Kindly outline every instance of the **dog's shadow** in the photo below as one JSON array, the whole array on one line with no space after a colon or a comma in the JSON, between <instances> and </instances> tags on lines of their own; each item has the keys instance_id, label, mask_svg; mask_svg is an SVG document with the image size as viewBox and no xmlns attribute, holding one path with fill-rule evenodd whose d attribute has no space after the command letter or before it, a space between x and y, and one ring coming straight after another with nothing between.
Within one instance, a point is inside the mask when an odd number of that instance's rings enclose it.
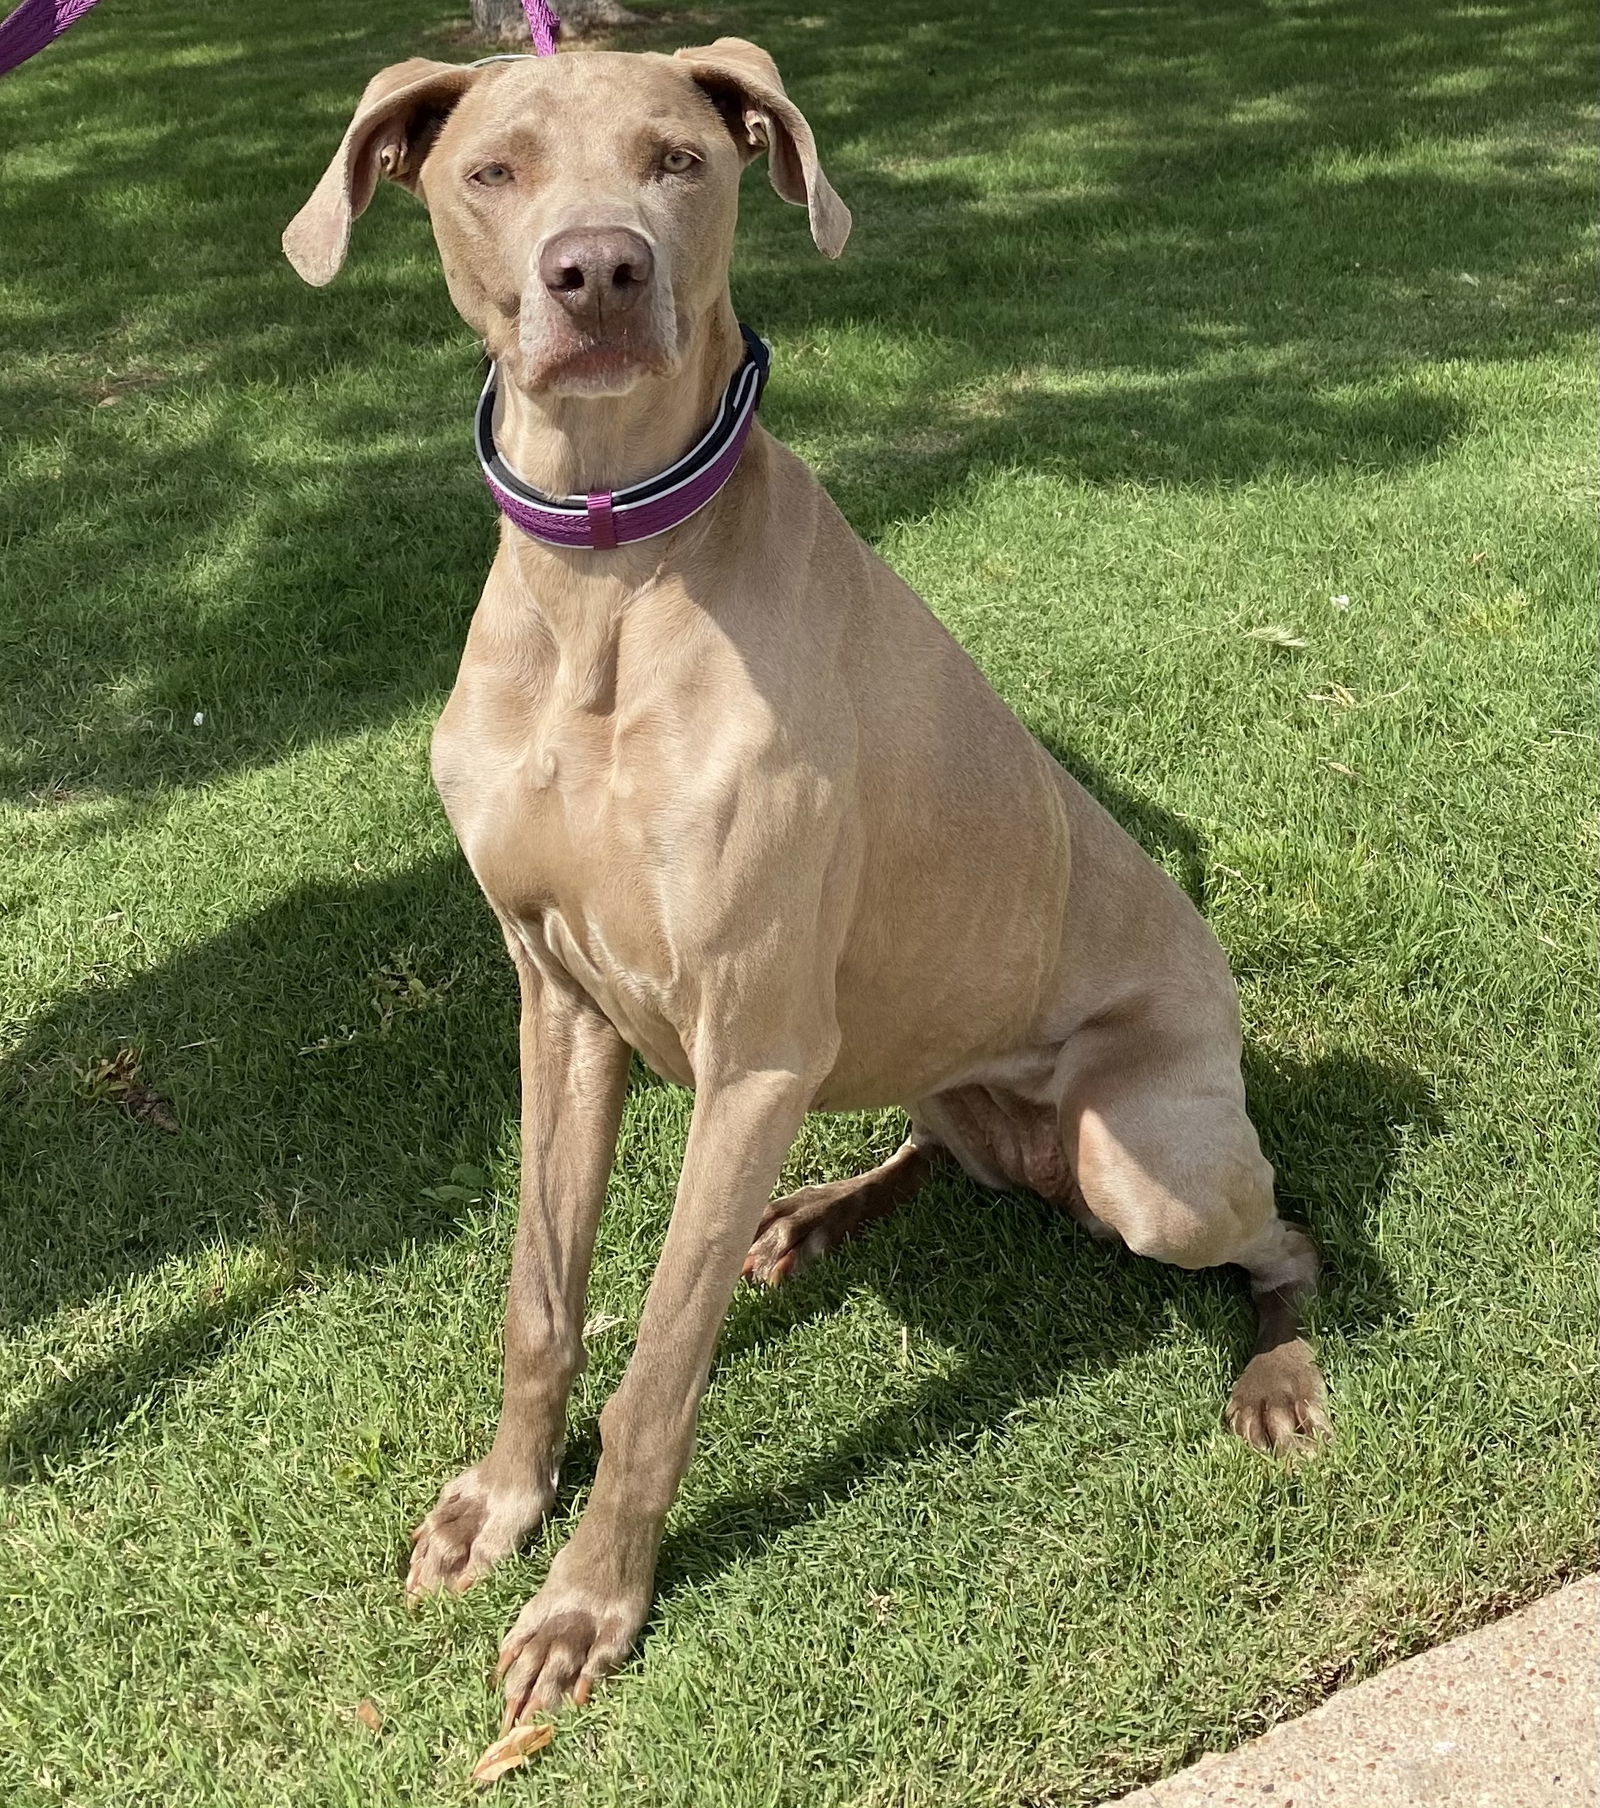
<instances>
[{"instance_id":1,"label":"dog's shadow","mask_svg":"<svg viewBox=\"0 0 1600 1808\"><path fill-rule=\"evenodd\" d=\"M504 1143L516 1110L516 981L466 866L452 850L388 878L307 884L112 986L90 982L43 1008L0 1059L0 1326L67 1339L66 1364L47 1369L0 1429L0 1479L41 1479L120 1438L124 1426L156 1413L178 1379L208 1369L314 1273L377 1267L406 1249L455 1236L474 1207L451 1182L456 1165L480 1166ZM211 1286L185 1287L160 1311L136 1304L172 1262L204 1265L207 1252L228 1251L227 1271ZM116 1320L140 1328L110 1336L73 1331L76 1315L98 1300L122 1301ZM163 1100L169 1133L124 1088L130 1082ZM136 1067L104 1073L121 1050Z\"/></svg>"},{"instance_id":2,"label":"dog's shadow","mask_svg":"<svg viewBox=\"0 0 1600 1808\"><path fill-rule=\"evenodd\" d=\"M940 1371L853 1426L822 1456L774 1486L726 1491L668 1534L661 1558L660 1587L700 1583L828 1510L872 1475L929 1449L963 1444L1058 1391L1067 1375L1112 1368L1171 1332L1175 1317L1222 1347L1230 1371L1241 1367L1250 1350L1255 1320L1241 1276L1231 1270L1185 1274L1092 1239L1064 1212L1029 1194L988 1194L952 1171L931 1181L893 1216L775 1293L740 1292L719 1346L718 1370L783 1359L783 1345L804 1325L836 1315L865 1290L912 1332L956 1356ZM1323 1286L1313 1314L1315 1327L1360 1337L1403 1312L1374 1247L1371 1231L1401 1148L1434 1124L1427 1085L1406 1069L1350 1054L1300 1064L1250 1050L1245 1057L1251 1109L1276 1172L1284 1215L1311 1225L1324 1254ZM568 1477L585 1481L598 1454L592 1425L573 1441ZM1221 1424L1221 1394L1204 1435Z\"/></svg>"}]
</instances>

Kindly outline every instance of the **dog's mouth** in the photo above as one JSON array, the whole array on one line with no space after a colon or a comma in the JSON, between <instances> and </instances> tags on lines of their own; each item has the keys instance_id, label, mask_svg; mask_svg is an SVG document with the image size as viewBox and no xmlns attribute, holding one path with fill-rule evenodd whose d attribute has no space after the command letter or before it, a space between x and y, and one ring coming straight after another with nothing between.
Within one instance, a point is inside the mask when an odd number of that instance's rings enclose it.
<instances>
[{"instance_id":1,"label":"dog's mouth","mask_svg":"<svg viewBox=\"0 0 1600 1808\"><path fill-rule=\"evenodd\" d=\"M631 322L593 334L565 320L546 321L530 333L525 324L514 351L502 361L511 376L525 391L593 395L622 395L647 376L671 376L677 363L646 322Z\"/></svg>"}]
</instances>

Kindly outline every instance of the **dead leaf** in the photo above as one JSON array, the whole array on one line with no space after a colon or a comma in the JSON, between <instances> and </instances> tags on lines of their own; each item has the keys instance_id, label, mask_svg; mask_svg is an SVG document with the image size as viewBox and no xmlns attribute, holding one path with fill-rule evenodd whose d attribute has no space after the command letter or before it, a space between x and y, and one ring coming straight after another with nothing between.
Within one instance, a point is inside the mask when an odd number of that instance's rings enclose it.
<instances>
[{"instance_id":1,"label":"dead leaf","mask_svg":"<svg viewBox=\"0 0 1600 1808\"><path fill-rule=\"evenodd\" d=\"M550 1744L554 1735L554 1724L546 1723L519 1726L487 1748L471 1773L472 1779L479 1789L485 1789L510 1771L520 1766L535 1752Z\"/></svg>"},{"instance_id":2,"label":"dead leaf","mask_svg":"<svg viewBox=\"0 0 1600 1808\"><path fill-rule=\"evenodd\" d=\"M1307 699L1314 702L1335 704L1344 709L1366 709L1395 699L1403 695L1413 687L1409 682L1389 692L1376 694L1360 699L1345 686L1336 682L1331 684L1328 693L1306 693Z\"/></svg>"},{"instance_id":3,"label":"dead leaf","mask_svg":"<svg viewBox=\"0 0 1600 1808\"><path fill-rule=\"evenodd\" d=\"M97 405L102 407L116 404L126 394L164 383L168 379L160 373L140 372L131 372L115 375L108 375L101 383L91 386L90 392L97 397Z\"/></svg>"},{"instance_id":4,"label":"dead leaf","mask_svg":"<svg viewBox=\"0 0 1600 1808\"><path fill-rule=\"evenodd\" d=\"M355 1710L356 1719L371 1733L376 1736L383 1728L383 1716L369 1698L362 1698Z\"/></svg>"},{"instance_id":5,"label":"dead leaf","mask_svg":"<svg viewBox=\"0 0 1600 1808\"><path fill-rule=\"evenodd\" d=\"M64 807L77 801L80 793L58 781L51 783L39 790L25 794L24 802L31 807L43 809Z\"/></svg>"},{"instance_id":6,"label":"dead leaf","mask_svg":"<svg viewBox=\"0 0 1600 1808\"><path fill-rule=\"evenodd\" d=\"M179 1134L180 1128L169 1100L144 1084L141 1073L140 1055L134 1049L124 1047L115 1056L95 1062L84 1076L91 1098L112 1102L138 1121L145 1122L168 1134Z\"/></svg>"},{"instance_id":7,"label":"dead leaf","mask_svg":"<svg viewBox=\"0 0 1600 1808\"><path fill-rule=\"evenodd\" d=\"M1326 764L1328 768L1344 776L1352 778L1358 777L1357 773L1347 765L1329 760Z\"/></svg>"},{"instance_id":8,"label":"dead leaf","mask_svg":"<svg viewBox=\"0 0 1600 1808\"><path fill-rule=\"evenodd\" d=\"M1349 709L1355 707L1357 700L1354 694L1345 686L1336 682L1331 684L1327 693L1306 693L1309 701L1335 704L1342 708Z\"/></svg>"},{"instance_id":9,"label":"dead leaf","mask_svg":"<svg viewBox=\"0 0 1600 1808\"><path fill-rule=\"evenodd\" d=\"M1294 629L1282 624L1266 624L1245 630L1247 636L1269 645L1284 649L1302 649L1308 646L1308 639Z\"/></svg>"}]
</instances>

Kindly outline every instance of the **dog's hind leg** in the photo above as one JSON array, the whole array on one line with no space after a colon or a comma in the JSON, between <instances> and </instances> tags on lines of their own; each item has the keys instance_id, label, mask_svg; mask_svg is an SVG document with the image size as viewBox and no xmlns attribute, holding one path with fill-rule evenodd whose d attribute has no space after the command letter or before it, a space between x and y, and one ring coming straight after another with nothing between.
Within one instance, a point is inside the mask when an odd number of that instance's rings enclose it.
<instances>
[{"instance_id":1,"label":"dog's hind leg","mask_svg":"<svg viewBox=\"0 0 1600 1808\"><path fill-rule=\"evenodd\" d=\"M769 1205L744 1263L744 1278L771 1287L797 1274L878 1219L886 1217L916 1192L943 1156L939 1142L925 1131L915 1128L896 1154L865 1174L847 1180L810 1187L778 1199Z\"/></svg>"},{"instance_id":2,"label":"dog's hind leg","mask_svg":"<svg viewBox=\"0 0 1600 1808\"><path fill-rule=\"evenodd\" d=\"M1229 1425L1253 1447L1290 1456L1329 1434L1324 1385L1302 1327L1300 1304L1314 1291L1319 1263L1308 1234L1277 1217L1271 1175L1245 1110L1235 1029L1220 1019L1207 1030L1193 1021L1181 1036L1155 1028L1148 1019L1117 1031L1095 1030L1063 1055L1067 1079L1061 1110L1061 1138L1088 1208L1135 1252L1191 1269L1233 1263L1246 1269L1260 1320L1256 1348L1232 1391L1226 1414Z\"/></svg>"},{"instance_id":3,"label":"dog's hind leg","mask_svg":"<svg viewBox=\"0 0 1600 1808\"><path fill-rule=\"evenodd\" d=\"M1247 1271L1258 1316L1258 1333L1252 1355L1234 1386L1225 1415L1231 1428L1257 1448L1278 1453L1293 1452L1308 1441L1327 1437L1331 1431L1322 1380L1312 1351L1305 1338L1301 1304L1314 1292L1320 1264L1317 1250L1308 1233L1274 1216L1253 1243L1235 1254L1233 1261Z\"/></svg>"}]
</instances>

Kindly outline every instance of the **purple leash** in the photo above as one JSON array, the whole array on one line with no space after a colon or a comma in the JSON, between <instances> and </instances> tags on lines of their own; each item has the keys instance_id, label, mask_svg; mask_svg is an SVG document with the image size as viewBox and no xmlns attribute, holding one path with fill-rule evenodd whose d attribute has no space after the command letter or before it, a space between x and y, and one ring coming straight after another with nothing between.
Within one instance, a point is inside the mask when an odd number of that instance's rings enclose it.
<instances>
[{"instance_id":1,"label":"purple leash","mask_svg":"<svg viewBox=\"0 0 1600 1808\"><path fill-rule=\"evenodd\" d=\"M24 0L0 24L0 74L7 73L35 55L67 30L95 4L95 0ZM542 4L542 0L526 0L530 8L536 4Z\"/></svg>"},{"instance_id":2,"label":"purple leash","mask_svg":"<svg viewBox=\"0 0 1600 1808\"><path fill-rule=\"evenodd\" d=\"M559 17L545 0L522 0L522 6L536 54L544 57L556 54L560 23ZM92 4L94 0L85 0L85 4Z\"/></svg>"},{"instance_id":3,"label":"purple leash","mask_svg":"<svg viewBox=\"0 0 1600 1808\"><path fill-rule=\"evenodd\" d=\"M23 0L0 24L0 76L11 71L40 52L72 26L96 4L96 0ZM536 54L542 56L555 55L560 20L546 0L521 0Z\"/></svg>"}]
</instances>

